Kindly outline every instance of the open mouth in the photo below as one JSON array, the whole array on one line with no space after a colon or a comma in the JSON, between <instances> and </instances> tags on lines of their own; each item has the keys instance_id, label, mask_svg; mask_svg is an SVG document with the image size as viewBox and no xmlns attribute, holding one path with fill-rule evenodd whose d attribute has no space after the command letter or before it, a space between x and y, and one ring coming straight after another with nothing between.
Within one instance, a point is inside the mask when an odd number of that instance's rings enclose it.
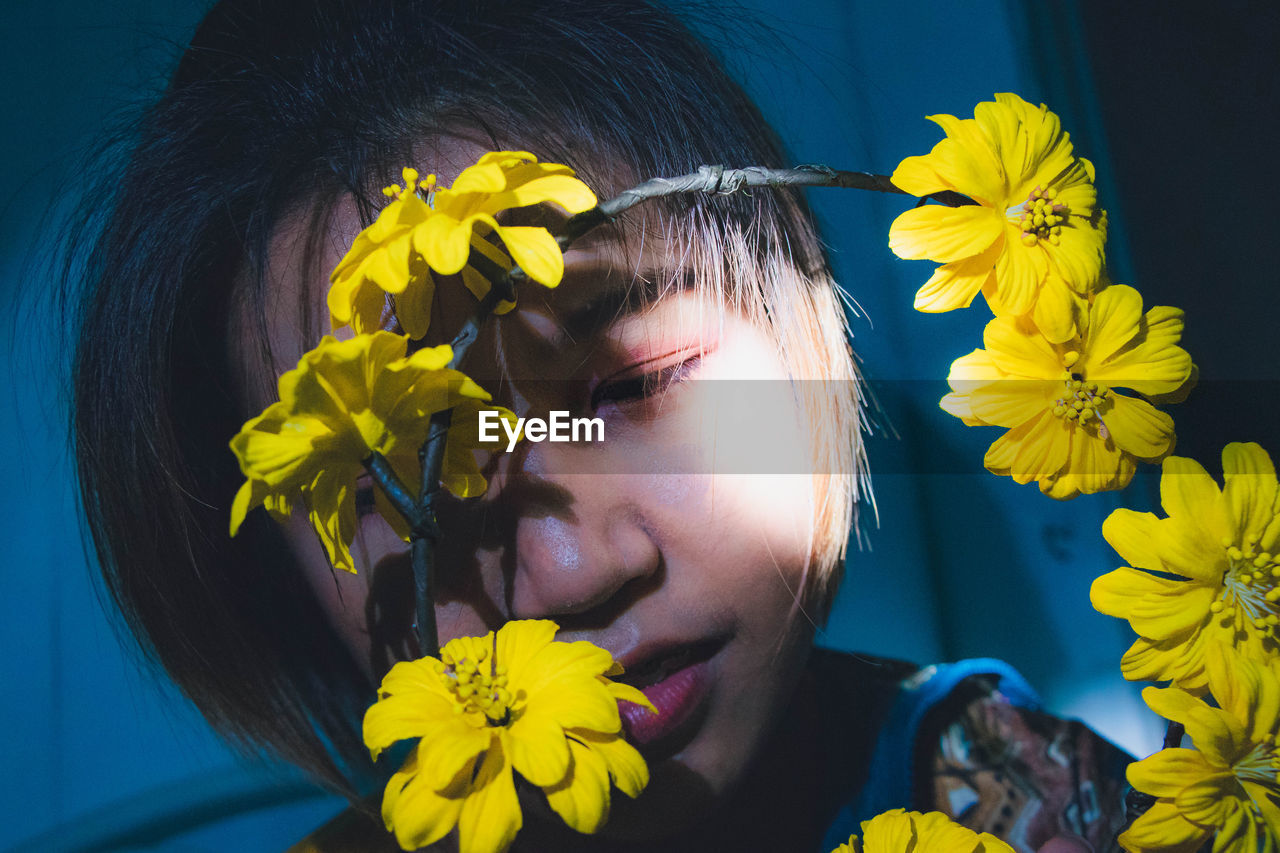
<instances>
[{"instance_id":1,"label":"open mouth","mask_svg":"<svg viewBox=\"0 0 1280 853\"><path fill-rule=\"evenodd\" d=\"M711 686L710 660L722 645L723 641L711 641L670 648L648 656L616 679L640 689L657 710L657 715L642 706L624 701L618 704L626 736L634 743L641 746L653 745L672 738L676 733L692 727L684 725L693 718L702 706Z\"/></svg>"}]
</instances>

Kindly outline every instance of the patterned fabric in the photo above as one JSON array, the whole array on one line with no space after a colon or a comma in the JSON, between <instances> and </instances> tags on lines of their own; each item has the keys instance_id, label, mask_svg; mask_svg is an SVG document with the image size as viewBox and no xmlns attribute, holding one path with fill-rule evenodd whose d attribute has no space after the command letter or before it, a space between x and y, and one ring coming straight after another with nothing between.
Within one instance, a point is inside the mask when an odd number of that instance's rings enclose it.
<instances>
[{"instance_id":1,"label":"patterned fabric","mask_svg":"<svg viewBox=\"0 0 1280 853\"><path fill-rule=\"evenodd\" d=\"M1098 852L1120 850L1114 839L1124 827L1124 767L1131 758L1077 721L1065 720L1012 704L989 682L979 677L966 682L937 712L921 732L920 750L933 753L917 794L917 807L943 811L975 830L991 832L1019 850L1031 853L1051 838L1067 833L1084 837Z\"/></svg>"}]
</instances>

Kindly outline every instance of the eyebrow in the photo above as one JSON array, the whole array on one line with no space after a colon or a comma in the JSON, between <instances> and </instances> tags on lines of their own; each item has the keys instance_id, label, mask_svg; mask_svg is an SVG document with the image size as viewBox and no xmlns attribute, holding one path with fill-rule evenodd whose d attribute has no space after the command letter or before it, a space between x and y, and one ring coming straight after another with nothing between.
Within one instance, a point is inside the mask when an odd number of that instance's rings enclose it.
<instances>
[{"instance_id":1,"label":"eyebrow","mask_svg":"<svg viewBox=\"0 0 1280 853\"><path fill-rule=\"evenodd\" d=\"M664 270L649 269L640 271L628 280L610 275L605 285L580 304L575 306L562 317L554 317L561 328L555 343L560 345L578 342L596 335L623 317L639 313L664 296L693 289L696 283L696 271L683 266L673 276Z\"/></svg>"}]
</instances>

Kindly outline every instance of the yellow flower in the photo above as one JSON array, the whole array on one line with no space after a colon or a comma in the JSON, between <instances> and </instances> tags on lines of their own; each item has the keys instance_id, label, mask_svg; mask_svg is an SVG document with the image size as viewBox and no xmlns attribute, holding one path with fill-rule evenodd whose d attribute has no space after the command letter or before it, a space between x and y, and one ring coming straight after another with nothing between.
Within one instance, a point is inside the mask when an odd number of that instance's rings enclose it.
<instances>
[{"instance_id":1,"label":"yellow flower","mask_svg":"<svg viewBox=\"0 0 1280 853\"><path fill-rule=\"evenodd\" d=\"M995 314L1030 315L1043 334L1056 344L1073 336L1083 296L1096 286L1103 264L1106 213L1096 208L1093 165L1087 160L1075 157L1068 134L1061 130L1059 118L1042 105L1038 109L1014 94L996 94L995 101L978 103L973 120L943 114L929 117L948 134L928 155L909 157L900 164L890 179L903 191L921 197L940 191L957 191L978 203L970 207L922 206L901 214L891 226L889 246L902 258L934 260L943 264L916 294L915 308L934 313L967 306L981 289Z\"/></svg>"},{"instance_id":2,"label":"yellow flower","mask_svg":"<svg viewBox=\"0 0 1280 853\"><path fill-rule=\"evenodd\" d=\"M1221 646L1236 655L1263 661L1280 657L1280 528L1277 477L1271 459L1258 444L1231 443L1222 452L1225 487L1221 490L1202 466L1189 458L1171 457L1165 461L1161 482L1162 504L1169 518L1119 508L1103 524L1103 535L1129 565L1097 578L1090 591L1094 607L1102 613L1127 619L1139 637L1123 657L1121 666L1127 679L1169 681L1194 692L1206 687L1205 655L1210 646Z\"/></svg>"},{"instance_id":3,"label":"yellow flower","mask_svg":"<svg viewBox=\"0 0 1280 853\"><path fill-rule=\"evenodd\" d=\"M399 740L420 739L385 789L381 812L403 849L417 849L441 839L457 824L461 853L495 853L506 850L523 824L512 771L544 791L549 804L575 831L595 833L608 818L611 782L629 797L636 797L648 782L648 768L639 753L623 739L617 701L624 700L654 708L639 690L606 678L622 671L608 652L586 642L565 643L552 640L559 626L548 620L509 621L495 634L451 640L441 651L441 657L397 663L382 681L378 699L364 718L364 739L374 758Z\"/></svg>"},{"instance_id":4,"label":"yellow flower","mask_svg":"<svg viewBox=\"0 0 1280 853\"><path fill-rule=\"evenodd\" d=\"M1123 386L1151 398L1169 397L1185 389L1193 373L1189 355L1178 344L1183 326L1182 311L1157 305L1143 315L1141 297L1135 289L1118 284L1099 291L1082 323L1081 334L1062 344L1054 343L1016 317L997 317L988 324L983 335L986 347L954 361L948 379L953 391L941 400L941 407L970 425L995 425L1010 429L989 448L983 464L993 473L1011 475L1019 484L1035 480L1043 492L1058 499L1127 486L1135 470L1135 460L1158 461L1173 448L1173 420L1143 400L1114 391Z\"/></svg>"},{"instance_id":5,"label":"yellow flower","mask_svg":"<svg viewBox=\"0 0 1280 853\"><path fill-rule=\"evenodd\" d=\"M489 281L467 261L474 250L507 271L515 261L532 280L553 288L563 276L563 255L546 227L501 226L494 216L504 210L552 202L573 214L592 208L597 201L593 192L564 165L539 163L529 152L489 152L459 174L451 188L437 188L434 174L420 181L417 170L404 169L405 186L394 185L385 191L394 197L372 224L361 232L332 274L328 302L334 329L349 324L359 333L382 328L386 293L393 294L399 324L414 339L422 338L428 328L434 289L433 273L443 275L461 274L465 285L480 299L489 291ZM498 310L510 309L512 303L503 303Z\"/></svg>"},{"instance_id":6,"label":"yellow flower","mask_svg":"<svg viewBox=\"0 0 1280 853\"><path fill-rule=\"evenodd\" d=\"M1134 853L1194 853L1214 834L1213 853L1274 853L1280 845L1280 666L1230 658L1218 647L1206 654L1209 686L1220 707L1213 707L1181 688L1146 688L1142 694L1151 708L1164 717L1183 724L1197 750L1170 747L1128 767L1127 780L1137 789L1158 798L1155 804L1118 838L1121 846Z\"/></svg>"},{"instance_id":7,"label":"yellow flower","mask_svg":"<svg viewBox=\"0 0 1280 853\"><path fill-rule=\"evenodd\" d=\"M1013 849L1007 844L989 833L977 833L953 821L941 812L918 813L895 808L861 824L863 836L861 842L856 835L836 848L831 853L1013 853Z\"/></svg>"},{"instance_id":8,"label":"yellow flower","mask_svg":"<svg viewBox=\"0 0 1280 853\"><path fill-rule=\"evenodd\" d=\"M400 478L416 492L422 478L417 453L427 434L431 413L454 408L440 480L452 493L464 497L483 493L487 486L471 450L479 448L478 411L492 408L514 421L509 410L483 405L491 396L459 371L445 369L453 355L449 345L422 349L405 358L407 339L384 331L342 342L327 336L301 359L297 368L281 375L278 385L280 400L246 423L230 444L247 479L234 498L230 530L235 536L248 511L262 504L277 518L286 519L299 498L335 567L355 572L349 546L356 528L355 483L364 471L363 462L375 449L385 455ZM383 514L397 531L407 539L408 532L400 515L388 507Z\"/></svg>"}]
</instances>

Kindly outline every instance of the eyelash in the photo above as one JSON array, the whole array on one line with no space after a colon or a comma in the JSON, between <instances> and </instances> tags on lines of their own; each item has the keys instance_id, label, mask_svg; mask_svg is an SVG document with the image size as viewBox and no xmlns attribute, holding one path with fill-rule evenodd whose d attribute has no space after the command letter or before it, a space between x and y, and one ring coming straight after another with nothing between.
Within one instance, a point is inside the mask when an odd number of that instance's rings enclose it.
<instances>
[{"instance_id":1,"label":"eyelash","mask_svg":"<svg viewBox=\"0 0 1280 853\"><path fill-rule=\"evenodd\" d=\"M649 398L665 392L673 385L683 381L697 368L701 360L701 354L693 354L658 369L602 381L591 393L590 404L592 411L596 411L605 403L625 403Z\"/></svg>"}]
</instances>

